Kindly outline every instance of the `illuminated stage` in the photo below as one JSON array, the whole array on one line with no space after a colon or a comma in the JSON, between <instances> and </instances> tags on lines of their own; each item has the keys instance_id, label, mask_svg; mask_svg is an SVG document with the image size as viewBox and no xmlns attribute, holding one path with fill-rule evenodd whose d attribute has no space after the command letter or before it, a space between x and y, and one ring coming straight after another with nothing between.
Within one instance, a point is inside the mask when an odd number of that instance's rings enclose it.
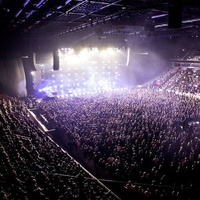
<instances>
[{"instance_id":1,"label":"illuminated stage","mask_svg":"<svg viewBox=\"0 0 200 200\"><path fill-rule=\"evenodd\" d=\"M95 48L84 48L80 50L76 50L69 48L63 48L58 50L59 56L59 70L53 70L52 63L53 58L50 55L48 62L37 64L37 70L32 72L34 88L38 95L44 95L49 98L58 97L58 98L65 97L73 96L92 95L99 93L112 91L118 88L123 88L127 86L127 53L125 49L113 48L105 48L101 49Z\"/></svg>"}]
</instances>

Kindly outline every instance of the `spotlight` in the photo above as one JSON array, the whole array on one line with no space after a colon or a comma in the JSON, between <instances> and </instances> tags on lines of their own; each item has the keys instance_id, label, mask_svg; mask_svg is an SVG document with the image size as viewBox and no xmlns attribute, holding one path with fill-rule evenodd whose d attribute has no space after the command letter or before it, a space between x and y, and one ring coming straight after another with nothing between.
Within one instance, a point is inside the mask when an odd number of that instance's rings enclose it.
<instances>
[{"instance_id":1,"label":"spotlight","mask_svg":"<svg viewBox=\"0 0 200 200\"><path fill-rule=\"evenodd\" d=\"M109 55L114 55L115 53L114 49L113 48L109 48L108 47L107 52Z\"/></svg>"}]
</instances>

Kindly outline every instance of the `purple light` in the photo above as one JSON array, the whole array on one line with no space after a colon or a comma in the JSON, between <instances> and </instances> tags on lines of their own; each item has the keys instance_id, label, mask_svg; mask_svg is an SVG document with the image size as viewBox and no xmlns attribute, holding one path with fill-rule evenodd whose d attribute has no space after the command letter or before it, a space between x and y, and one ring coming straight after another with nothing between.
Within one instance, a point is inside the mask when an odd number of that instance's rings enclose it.
<instances>
[{"instance_id":1,"label":"purple light","mask_svg":"<svg viewBox=\"0 0 200 200\"><path fill-rule=\"evenodd\" d=\"M32 11L27 14L25 18L29 18L35 11L32 10Z\"/></svg>"},{"instance_id":2,"label":"purple light","mask_svg":"<svg viewBox=\"0 0 200 200\"><path fill-rule=\"evenodd\" d=\"M39 3L36 4L36 7L39 8L41 7L45 0L40 0Z\"/></svg>"},{"instance_id":3,"label":"purple light","mask_svg":"<svg viewBox=\"0 0 200 200\"><path fill-rule=\"evenodd\" d=\"M28 4L30 0L26 0L24 4L23 5L24 7Z\"/></svg>"},{"instance_id":4,"label":"purple light","mask_svg":"<svg viewBox=\"0 0 200 200\"><path fill-rule=\"evenodd\" d=\"M71 1L72 0L66 0L65 5L69 4Z\"/></svg>"},{"instance_id":5,"label":"purple light","mask_svg":"<svg viewBox=\"0 0 200 200\"><path fill-rule=\"evenodd\" d=\"M48 17L52 15L52 13L49 13L45 16Z\"/></svg>"},{"instance_id":6,"label":"purple light","mask_svg":"<svg viewBox=\"0 0 200 200\"><path fill-rule=\"evenodd\" d=\"M17 18L19 16L22 11L22 9L18 11L15 16Z\"/></svg>"},{"instance_id":7,"label":"purple light","mask_svg":"<svg viewBox=\"0 0 200 200\"><path fill-rule=\"evenodd\" d=\"M58 6L57 9L63 8L62 7L62 6Z\"/></svg>"},{"instance_id":8,"label":"purple light","mask_svg":"<svg viewBox=\"0 0 200 200\"><path fill-rule=\"evenodd\" d=\"M159 14L161 15L157 15L150 17L153 19L164 17L168 15L169 14Z\"/></svg>"}]
</instances>

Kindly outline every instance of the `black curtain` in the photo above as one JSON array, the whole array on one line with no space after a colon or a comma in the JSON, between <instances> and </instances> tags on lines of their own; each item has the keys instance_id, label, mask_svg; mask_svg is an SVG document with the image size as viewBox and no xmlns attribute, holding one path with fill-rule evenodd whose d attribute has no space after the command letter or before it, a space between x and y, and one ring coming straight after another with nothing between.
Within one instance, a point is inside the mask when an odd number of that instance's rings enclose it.
<instances>
[{"instance_id":1,"label":"black curtain","mask_svg":"<svg viewBox=\"0 0 200 200\"><path fill-rule=\"evenodd\" d=\"M27 95L26 85L26 81L24 69L23 64L21 58L16 58L5 56L1 58L0 59L0 93L2 93L14 96L18 96L23 97Z\"/></svg>"}]
</instances>

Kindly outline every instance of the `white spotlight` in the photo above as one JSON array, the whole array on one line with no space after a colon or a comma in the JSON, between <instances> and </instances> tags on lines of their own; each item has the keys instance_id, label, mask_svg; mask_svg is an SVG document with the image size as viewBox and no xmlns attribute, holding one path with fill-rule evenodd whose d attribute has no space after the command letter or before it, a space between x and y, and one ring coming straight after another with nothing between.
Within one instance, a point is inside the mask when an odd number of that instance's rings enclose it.
<instances>
[{"instance_id":1,"label":"white spotlight","mask_svg":"<svg viewBox=\"0 0 200 200\"><path fill-rule=\"evenodd\" d=\"M114 49L113 48L109 48L108 47L107 52L109 55L114 55L115 53Z\"/></svg>"}]
</instances>

